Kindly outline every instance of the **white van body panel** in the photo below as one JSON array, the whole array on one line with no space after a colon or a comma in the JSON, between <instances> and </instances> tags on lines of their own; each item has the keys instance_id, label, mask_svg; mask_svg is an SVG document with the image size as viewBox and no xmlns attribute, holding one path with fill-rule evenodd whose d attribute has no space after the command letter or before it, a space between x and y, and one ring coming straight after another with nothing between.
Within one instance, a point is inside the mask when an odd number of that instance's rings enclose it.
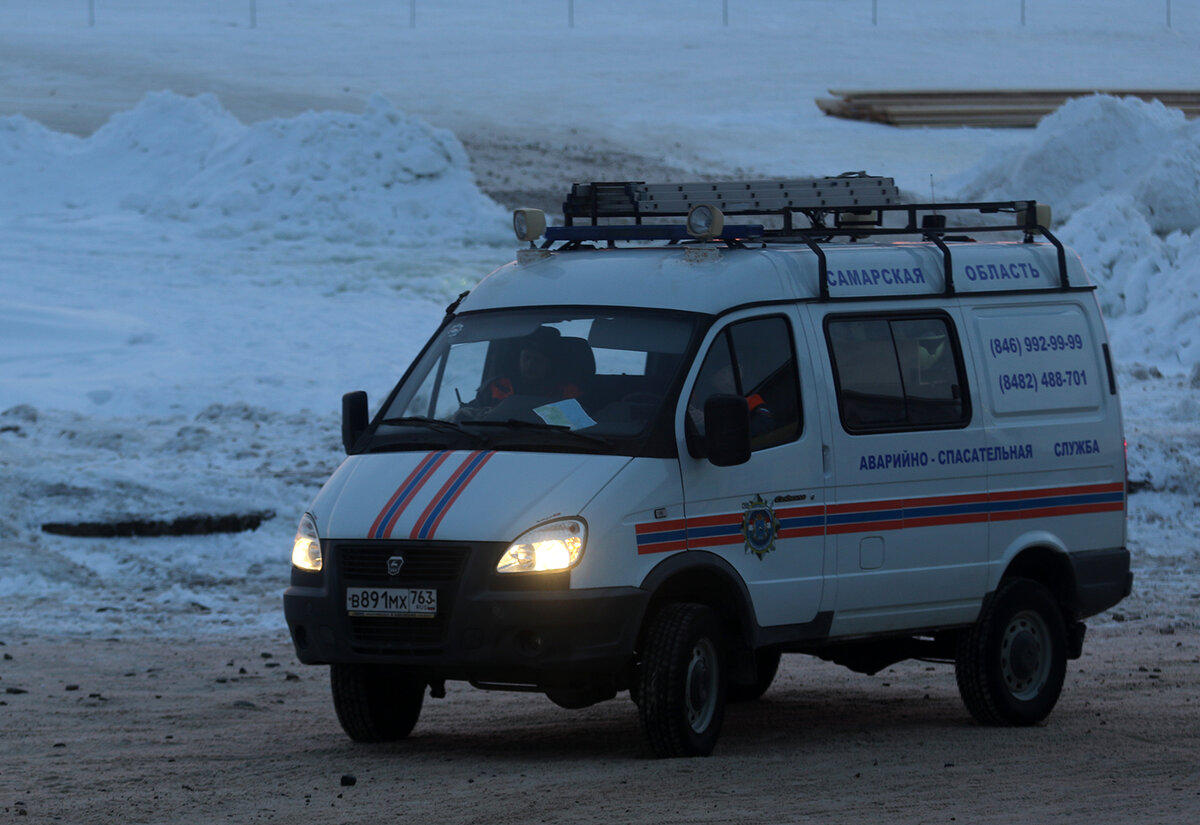
<instances>
[{"instance_id":1,"label":"white van body panel","mask_svg":"<svg viewBox=\"0 0 1200 825\"><path fill-rule=\"evenodd\" d=\"M1103 349L1106 338L1094 295L1078 294L1051 300L1001 301L970 309L968 328L976 360L982 362L980 384L987 387L980 410L990 446L1003 452L1028 451L1033 459L1027 462L990 462L988 490L998 505L990 521L990 587L994 587L1015 555L1027 547L1053 547L1081 553L1124 544L1125 514L1124 442L1120 407L1111 382Z\"/></svg>"},{"instance_id":2,"label":"white van body panel","mask_svg":"<svg viewBox=\"0 0 1200 825\"><path fill-rule=\"evenodd\" d=\"M763 627L804 624L813 621L819 611L833 606L822 598L825 585L825 534L821 524L826 504L823 462L823 428L816 404L818 375L801 356L800 391L805 426L797 440L754 452L747 463L736 467L715 467L706 459L690 456L684 435L687 404L705 353L726 328L748 319L782 316L789 322L797 352L806 353L808 340L804 321L795 306L766 308L730 313L709 330L689 375L676 412L676 431L686 503L688 550L712 552L727 561L746 584L757 621ZM756 546L748 534L755 513L775 521L775 537L764 546Z\"/></svg>"},{"instance_id":3,"label":"white van body panel","mask_svg":"<svg viewBox=\"0 0 1200 825\"><path fill-rule=\"evenodd\" d=\"M572 571L572 586L582 588L620 587L643 582L655 567L668 557L686 550L678 524L684 517L683 493L678 462L674 460L639 457L632 460L620 470L611 483L604 487L580 513L589 526L588 549L578 568Z\"/></svg>"},{"instance_id":4,"label":"white van body panel","mask_svg":"<svg viewBox=\"0 0 1200 825\"><path fill-rule=\"evenodd\" d=\"M976 505L976 497L963 491L983 491L987 482L986 464L945 465L937 460L938 452L979 450L986 442L982 427L851 434L844 428L834 406L827 421L834 467L826 525L835 549L837 585L836 609L831 634L852 636L883 629L894 630L969 622L977 612L987 573L987 521L962 518L962 511ZM895 304L872 302L857 305L833 304L808 306L814 329L822 329L826 319L896 313ZM946 318L955 328L962 328L959 307L912 301L902 308L906 313ZM825 386L835 386L829 347L822 335L815 363L821 364Z\"/></svg>"}]
</instances>

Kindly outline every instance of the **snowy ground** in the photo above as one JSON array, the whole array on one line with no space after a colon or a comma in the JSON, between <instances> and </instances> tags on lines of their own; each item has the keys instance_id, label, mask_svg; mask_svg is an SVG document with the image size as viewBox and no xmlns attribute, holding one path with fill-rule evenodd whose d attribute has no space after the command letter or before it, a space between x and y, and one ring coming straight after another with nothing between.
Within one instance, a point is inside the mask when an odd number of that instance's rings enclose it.
<instances>
[{"instance_id":1,"label":"snowy ground","mask_svg":"<svg viewBox=\"0 0 1200 825\"><path fill-rule=\"evenodd\" d=\"M1139 584L1117 615L1185 626L1200 622L1200 516L1195 488L1200 441L1200 126L1158 105L1098 98L1071 103L1036 130L898 129L824 118L811 102L830 88L963 87L1188 88L1200 74L1200 3L1175 1L1170 29L1158 4L1029 0L1025 27L1016 2L880 2L876 26L867 0L731 0L726 28L719 0L577 0L571 29L565 0L416 2L416 27L410 27L409 4L392 0L257 2L255 28L242 1L114 0L96 3L95 27L79 0L0 4L0 565L0 633L23 628L108 636L151 629L175 633L282 628L279 603L296 516L340 458L337 411L341 392L363 387L377 400L400 374L453 296L514 254L505 206L555 202L572 180L737 174L805 176L866 168L925 198L932 181L938 197L1036 197L1054 204L1057 228L1098 280L1119 365L1134 482L1129 532ZM44 534L43 523L274 511L255 533L185 538L83 539Z\"/></svg>"}]
</instances>

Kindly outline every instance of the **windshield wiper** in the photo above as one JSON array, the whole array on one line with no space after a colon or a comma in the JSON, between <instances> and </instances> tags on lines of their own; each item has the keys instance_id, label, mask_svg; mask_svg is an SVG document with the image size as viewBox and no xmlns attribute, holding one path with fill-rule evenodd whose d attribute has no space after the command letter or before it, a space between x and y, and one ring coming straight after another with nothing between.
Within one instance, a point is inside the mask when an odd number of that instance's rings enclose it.
<instances>
[{"instance_id":1,"label":"windshield wiper","mask_svg":"<svg viewBox=\"0 0 1200 825\"><path fill-rule=\"evenodd\" d=\"M427 427L431 429L463 435L475 441L479 441L479 435L468 430L457 423L423 416L406 416L402 417L386 418L379 422L384 425L398 426L411 425Z\"/></svg>"},{"instance_id":2,"label":"windshield wiper","mask_svg":"<svg viewBox=\"0 0 1200 825\"><path fill-rule=\"evenodd\" d=\"M607 449L611 449L611 442L607 439L600 436L588 434L573 430L564 425L557 425L512 418L501 421L478 420L466 422L469 426L494 427L516 430L533 430L564 435Z\"/></svg>"}]
</instances>

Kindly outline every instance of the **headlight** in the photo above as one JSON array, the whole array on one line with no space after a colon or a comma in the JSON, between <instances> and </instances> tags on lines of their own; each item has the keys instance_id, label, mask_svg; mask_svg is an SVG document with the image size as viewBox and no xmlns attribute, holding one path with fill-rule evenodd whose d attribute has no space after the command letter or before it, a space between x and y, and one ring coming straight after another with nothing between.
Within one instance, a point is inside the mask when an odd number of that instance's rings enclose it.
<instances>
[{"instance_id":1,"label":"headlight","mask_svg":"<svg viewBox=\"0 0 1200 825\"><path fill-rule=\"evenodd\" d=\"M580 562L586 543L586 525L582 519L565 519L542 524L520 535L507 549L496 567L498 573L514 573L560 571L572 568Z\"/></svg>"},{"instance_id":2,"label":"headlight","mask_svg":"<svg viewBox=\"0 0 1200 825\"><path fill-rule=\"evenodd\" d=\"M312 572L322 571L322 556L319 537L313 516L306 512L301 519L295 536L292 554L292 564L299 569Z\"/></svg>"}]
</instances>

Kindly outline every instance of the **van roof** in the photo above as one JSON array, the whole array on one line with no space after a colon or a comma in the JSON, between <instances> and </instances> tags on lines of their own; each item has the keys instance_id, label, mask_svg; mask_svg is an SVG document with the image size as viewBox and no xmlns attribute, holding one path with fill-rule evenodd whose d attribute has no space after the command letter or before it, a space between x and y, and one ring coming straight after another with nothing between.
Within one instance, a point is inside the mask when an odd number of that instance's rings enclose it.
<instances>
[{"instance_id":1,"label":"van roof","mask_svg":"<svg viewBox=\"0 0 1200 825\"><path fill-rule=\"evenodd\" d=\"M804 243L732 248L713 245L606 248L535 249L521 250L518 260L501 267L479 283L458 309L464 311L509 307L559 305L649 307L717 314L742 305L797 300L850 300L1062 289L1058 249L1050 243L1002 242L958 242L897 241L891 242L821 244L827 290L820 289L822 264L816 251ZM1092 288L1077 255L1068 251L1064 259L1069 288ZM947 257L951 264L950 291L944 274Z\"/></svg>"}]
</instances>

